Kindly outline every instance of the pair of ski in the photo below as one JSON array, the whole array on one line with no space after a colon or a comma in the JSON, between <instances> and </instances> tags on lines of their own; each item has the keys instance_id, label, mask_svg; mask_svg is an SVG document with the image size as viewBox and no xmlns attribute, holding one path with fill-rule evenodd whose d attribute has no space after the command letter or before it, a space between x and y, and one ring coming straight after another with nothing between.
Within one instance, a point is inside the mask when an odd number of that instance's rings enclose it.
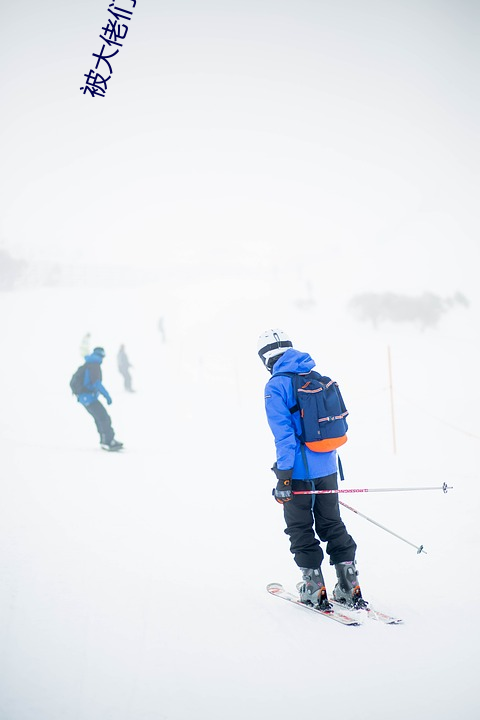
<instances>
[{"instance_id":1,"label":"pair of ski","mask_svg":"<svg viewBox=\"0 0 480 720\"><path fill-rule=\"evenodd\" d=\"M299 597L284 589L282 585L278 583L270 583L267 587L267 591L271 594L293 603L313 612L345 625L351 625L356 626L361 625L365 616L370 619L389 624L398 624L404 621L399 618L377 610L369 606L365 609L361 610L356 610L347 608L343 605L331 599L328 600L332 605L331 611L324 611L312 605L308 605L300 601Z\"/></svg>"}]
</instances>

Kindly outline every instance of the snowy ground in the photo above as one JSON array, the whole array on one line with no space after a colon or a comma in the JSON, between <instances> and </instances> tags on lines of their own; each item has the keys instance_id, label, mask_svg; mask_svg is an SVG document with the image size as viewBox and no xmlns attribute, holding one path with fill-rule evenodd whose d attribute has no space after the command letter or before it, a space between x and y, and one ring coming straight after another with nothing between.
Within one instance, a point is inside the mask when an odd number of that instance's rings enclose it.
<instances>
[{"instance_id":1,"label":"snowy ground","mask_svg":"<svg viewBox=\"0 0 480 720\"><path fill-rule=\"evenodd\" d=\"M0 296L2 339L0 450L2 461L0 522L0 720L261 720L268 717L354 717L358 720L461 720L476 717L480 709L477 688L479 625L471 616L478 607L480 580L475 558L479 551L478 404L478 309L445 316L438 329L422 333L414 327L389 327L376 332L339 312L328 320L291 302L273 305L269 288L241 278L223 281L102 292L60 289L25 290ZM281 325L301 349L312 353L320 370L338 378L350 409L350 441L342 453L347 487L455 486L446 496L441 491L347 495L349 504L416 544L424 543L424 555L347 510L342 513L357 544L363 594L374 604L404 616L404 626L389 627L371 622L359 628L345 628L269 597L265 584L277 580L293 590L299 577L288 550L281 509L271 498L273 442L263 414L263 386L268 378L256 355L256 337L265 327ZM111 413L117 436L127 446L123 454L108 455L99 449L92 420L69 394L68 380L80 361L78 346L86 330L107 349L103 379L114 400ZM124 393L114 357L122 341L133 364L134 395ZM387 365L387 346L392 352L398 451L393 455ZM167 342L163 344L156 323L165 316ZM333 587L333 570L325 567L327 585Z\"/></svg>"}]
</instances>

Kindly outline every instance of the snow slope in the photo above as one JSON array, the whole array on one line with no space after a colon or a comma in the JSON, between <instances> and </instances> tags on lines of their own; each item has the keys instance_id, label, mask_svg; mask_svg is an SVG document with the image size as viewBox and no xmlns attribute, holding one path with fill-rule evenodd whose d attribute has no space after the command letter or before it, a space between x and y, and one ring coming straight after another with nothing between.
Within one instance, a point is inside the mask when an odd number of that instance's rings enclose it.
<instances>
[{"instance_id":1,"label":"snow slope","mask_svg":"<svg viewBox=\"0 0 480 720\"><path fill-rule=\"evenodd\" d=\"M376 331L352 321L341 304L327 317L276 296L253 275L183 282L173 275L169 284L122 290L39 289L0 295L2 338L0 452L2 457L0 523L0 719L5 720L207 720L353 716L359 720L461 720L478 715L477 672L479 575L477 571L479 486L478 481L478 309L445 315L438 329L422 333L414 327L389 326ZM345 509L342 514L357 544L363 594L374 604L403 616L406 624L393 628L370 622L359 628L345 628L269 597L264 587L277 580L293 590L300 576L289 553L280 506L271 500L273 444L263 411L263 386L268 378L256 355L256 337L265 327L282 325L299 348L311 352L321 370L338 379L350 410L350 441L342 452L347 488L454 485L447 495L439 491L347 495L346 502L416 544L424 544L427 554L418 555L413 548ZM78 346L86 330L107 349L103 379L114 400L110 409L117 437L125 443L125 453L112 455L100 451L93 421L69 394L68 380L80 361ZM122 341L133 364L134 395L124 393L114 357ZM390 346L393 366L397 453L393 455L387 355ZM156 324L164 315L168 342L163 343ZM325 566L327 585L333 587L334 571Z\"/></svg>"}]
</instances>

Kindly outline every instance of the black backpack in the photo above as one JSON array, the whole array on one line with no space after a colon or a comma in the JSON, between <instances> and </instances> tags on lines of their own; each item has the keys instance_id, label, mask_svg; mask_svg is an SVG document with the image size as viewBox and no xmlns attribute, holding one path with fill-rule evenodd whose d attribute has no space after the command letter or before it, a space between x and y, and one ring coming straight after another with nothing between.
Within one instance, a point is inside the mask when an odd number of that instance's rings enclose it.
<instances>
[{"instance_id":1,"label":"black backpack","mask_svg":"<svg viewBox=\"0 0 480 720\"><path fill-rule=\"evenodd\" d=\"M84 364L78 368L73 375L70 381L70 387L74 395L79 395L86 390L84 383L85 378L86 364Z\"/></svg>"}]
</instances>

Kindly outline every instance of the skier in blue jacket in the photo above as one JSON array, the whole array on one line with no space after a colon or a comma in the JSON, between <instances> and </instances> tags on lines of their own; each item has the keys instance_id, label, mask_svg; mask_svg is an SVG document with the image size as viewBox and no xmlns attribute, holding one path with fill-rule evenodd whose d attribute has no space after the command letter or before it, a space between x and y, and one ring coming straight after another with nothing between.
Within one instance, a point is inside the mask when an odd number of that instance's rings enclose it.
<instances>
[{"instance_id":1,"label":"skier in blue jacket","mask_svg":"<svg viewBox=\"0 0 480 720\"><path fill-rule=\"evenodd\" d=\"M108 405L112 404L112 399L102 383L102 376L101 365L105 355L105 350L101 347L95 347L92 353L85 357L85 369L83 383L84 387L84 391L77 396L78 401L93 417L100 436L100 443L102 447L107 450L118 450L122 448L123 444L115 439L110 416L103 405L98 398L100 394L104 397Z\"/></svg>"},{"instance_id":2,"label":"skier in blue jacket","mask_svg":"<svg viewBox=\"0 0 480 720\"><path fill-rule=\"evenodd\" d=\"M270 329L261 334L258 341L258 353L267 369L272 375L265 388L265 404L268 423L274 436L276 449L276 461L272 467L277 479L277 485L273 492L275 499L283 505L286 526L285 533L290 537L290 548L296 563L302 571L303 582L298 585L301 601L328 610L329 604L321 567L324 556L320 541L325 542L331 565L335 566L337 581L333 593L335 599L350 607L365 607L357 577L355 558L356 544L347 531L341 518L337 494L311 495L293 495L294 491L337 489L337 463L336 450L315 453L300 441L301 429L299 410L290 412L297 405L291 378L278 373L307 374L314 368L315 364L309 354L294 349L288 336L281 329Z\"/></svg>"}]
</instances>

